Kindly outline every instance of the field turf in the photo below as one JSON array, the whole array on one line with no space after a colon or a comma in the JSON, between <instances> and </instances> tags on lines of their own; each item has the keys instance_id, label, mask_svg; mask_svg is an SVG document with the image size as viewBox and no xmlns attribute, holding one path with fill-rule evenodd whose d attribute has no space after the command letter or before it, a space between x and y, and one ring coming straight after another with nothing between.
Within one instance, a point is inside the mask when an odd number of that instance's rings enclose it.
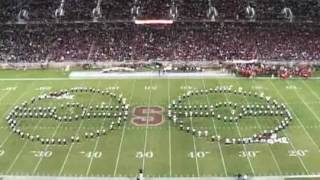
<instances>
[{"instance_id":1,"label":"field turf","mask_svg":"<svg viewBox=\"0 0 320 180\"><path fill-rule=\"evenodd\" d=\"M306 175L320 174L320 80L275 80L213 79L171 79L103 80L27 80L13 80L0 80L0 174L5 175L35 175L58 176L101 176L105 177L136 176L139 168L143 168L146 176L155 177L229 176L233 176L239 173L246 174L250 176L273 176ZM166 110L169 103L188 90L230 85L236 88L241 87L246 90L262 92L287 105L294 118L292 124L281 134L289 138L289 144L271 144L226 145L223 143L211 142L207 139L195 137L182 131L166 117ZM5 119L6 115L14 106L42 93L79 86L109 89L126 97L130 107L130 118L123 125L104 136L87 140L82 138L80 143L69 143L65 145L44 145L24 139L12 133ZM110 120L88 120L84 119L76 122L60 123L50 120L27 120L21 121L21 128L46 136L60 136L64 137L89 131L100 127L109 126ZM195 124L199 129L207 129L211 132L218 134L236 134L249 135L257 132L262 129L273 127L273 123L266 118L255 120L240 121L237 127L231 123L225 123L204 119ZM163 107L163 123L157 126L137 126L131 123L130 119L134 108L139 106L152 107ZM249 97L235 98L224 96L219 97L199 98L190 99L189 103L208 104L213 104L219 101L232 101L241 104L253 102ZM101 103L101 98L95 95L84 96L76 100L92 105ZM59 105L59 101L47 101L47 105Z\"/></svg>"},{"instance_id":2,"label":"field turf","mask_svg":"<svg viewBox=\"0 0 320 180\"><path fill-rule=\"evenodd\" d=\"M0 78L16 79L17 78L51 78L49 77L60 78L67 77L69 73L67 71L61 70L22 70L0 70Z\"/></svg>"}]
</instances>

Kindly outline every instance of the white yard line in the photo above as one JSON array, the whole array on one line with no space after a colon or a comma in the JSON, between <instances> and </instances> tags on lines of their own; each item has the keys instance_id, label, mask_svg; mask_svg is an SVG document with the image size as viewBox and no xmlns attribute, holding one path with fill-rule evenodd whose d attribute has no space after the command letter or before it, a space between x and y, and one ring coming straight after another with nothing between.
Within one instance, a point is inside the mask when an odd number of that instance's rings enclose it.
<instances>
[{"instance_id":1,"label":"white yard line","mask_svg":"<svg viewBox=\"0 0 320 180\"><path fill-rule=\"evenodd\" d=\"M41 156L33 170L32 175L36 175L35 174L39 167L44 157L45 156ZM58 124L55 128L55 130L51 137L52 138L57 134L58 130L62 124L62 121L58 123ZM50 144L49 144L47 145L46 145L44 149L45 149L46 152L50 146ZM53 103L50 103L51 106Z\"/></svg>"},{"instance_id":2,"label":"white yard line","mask_svg":"<svg viewBox=\"0 0 320 180\"><path fill-rule=\"evenodd\" d=\"M86 172L86 176L88 176L91 169L92 164L94 157L95 156L91 156L90 159L90 161ZM94 148L92 152L95 153L97 149L100 139L100 136L98 136L96 140ZM104 123L104 121L108 118L104 118L104 119L101 124L100 128L100 132L102 130ZM111 97L108 104L110 106L112 101ZM120 81L116 81L116 82L114 86L117 86L119 82Z\"/></svg>"},{"instance_id":3,"label":"white yard line","mask_svg":"<svg viewBox=\"0 0 320 180\"><path fill-rule=\"evenodd\" d=\"M250 166L252 172L255 177L255 172L251 161L249 157L247 156L246 156ZM238 133L240 137L242 137L240 129L238 124L236 122L236 128ZM247 149L245 144L242 144L244 150L247 152ZM228 98L225 93L223 93L227 101L230 102L228 99ZM221 85L220 81L218 79L218 83Z\"/></svg>"},{"instance_id":4,"label":"white yard line","mask_svg":"<svg viewBox=\"0 0 320 180\"><path fill-rule=\"evenodd\" d=\"M168 128L169 133L168 131L169 135L169 175L171 178L172 174L172 152L171 137L171 121L168 121L168 126L169 130ZM169 79L167 80L168 84L168 104L170 104L170 81Z\"/></svg>"},{"instance_id":5,"label":"white yard line","mask_svg":"<svg viewBox=\"0 0 320 180\"><path fill-rule=\"evenodd\" d=\"M267 143L268 150L270 151L272 158L275 163L277 167L277 169L280 174L281 175L282 175L282 171L276 158L275 157L275 156L269 144ZM255 121L258 126L259 130L261 131L264 129L262 129L260 124L258 120L257 121L257 117L254 116ZM247 98L248 97L244 97L247 103L249 104L249 102ZM237 81L236 81L239 86L240 86L240 83Z\"/></svg>"},{"instance_id":6,"label":"white yard line","mask_svg":"<svg viewBox=\"0 0 320 180\"><path fill-rule=\"evenodd\" d=\"M296 117L300 126L304 131L307 136L308 136L312 143L316 146L319 151L320 149L319 145L315 142L309 133L306 129L306 128L300 119L295 113L291 107L287 104L286 104L288 108L290 108L291 113ZM285 102L285 99L280 92L276 88L272 82L271 83L276 91L281 97L281 100L282 98ZM308 108L311 108L307 105L303 98L301 98L301 97L295 90L296 95L297 93L298 98L300 98L305 106ZM311 109L309 109L310 111L314 113ZM315 117L317 118L316 114Z\"/></svg>"},{"instance_id":7,"label":"white yard line","mask_svg":"<svg viewBox=\"0 0 320 180\"><path fill-rule=\"evenodd\" d=\"M313 115L316 119L319 123L320 122L320 118L319 117L310 107L297 91L298 90L294 90L298 97L301 101ZM306 86L311 92L314 96L319 99L318 95L315 93L314 92L314 91L307 86ZM288 82L287 83L288 85Z\"/></svg>"},{"instance_id":8,"label":"white yard line","mask_svg":"<svg viewBox=\"0 0 320 180\"><path fill-rule=\"evenodd\" d=\"M10 165L6 172L6 174L9 174L10 170L11 171L13 167L14 166L21 155L29 141L27 140L25 140L23 144L23 145L13 161ZM42 120L40 121L39 119L39 121L33 129L31 133L32 135L38 127L42 121ZM29 92L27 91L23 92L25 93ZM41 93L42 94L44 91L41 92Z\"/></svg>"},{"instance_id":9,"label":"white yard line","mask_svg":"<svg viewBox=\"0 0 320 180\"><path fill-rule=\"evenodd\" d=\"M88 178L91 168L94 157L93 154L90 158L89 164L87 169L86 171L86 175ZM95 153L97 149L100 139L100 136L98 136L95 143L92 153ZM103 127L104 121L103 123L102 121L100 128L100 131Z\"/></svg>"},{"instance_id":10,"label":"white yard line","mask_svg":"<svg viewBox=\"0 0 320 180\"><path fill-rule=\"evenodd\" d=\"M197 153L197 149L194 135L192 135L193 143L195 158L196 165L197 171L197 176L200 177L200 171L198 162ZM190 121L191 129L194 129L193 124L192 118L190 115ZM187 84L186 80L184 80L185 82L185 86L187 86ZM190 106L190 101L188 98L188 103Z\"/></svg>"},{"instance_id":11,"label":"white yard line","mask_svg":"<svg viewBox=\"0 0 320 180\"><path fill-rule=\"evenodd\" d=\"M13 133L9 133L0 145L0 148L2 148L5 143L6 145L6 143L9 139Z\"/></svg>"},{"instance_id":12,"label":"white yard line","mask_svg":"<svg viewBox=\"0 0 320 180\"><path fill-rule=\"evenodd\" d=\"M300 125L303 129L306 134L310 139L312 143L316 146L319 151L320 149L319 145L315 142L309 133L306 129L304 125L298 116L292 111L292 113L297 119ZM312 113L319 123L320 121L320 120L316 113L315 113L300 95L296 90L295 92L298 98L302 101L304 106L306 106L308 110ZM282 99L285 100L283 96L281 94ZM286 82L287 84L289 83L287 82ZM288 107L290 106L288 105L287 105ZM280 94L279 92L278 94ZM278 93L278 90L277 91Z\"/></svg>"},{"instance_id":13,"label":"white yard line","mask_svg":"<svg viewBox=\"0 0 320 180\"><path fill-rule=\"evenodd\" d=\"M311 91L313 95L317 97L318 100L320 100L320 96L312 89L314 88L312 88L304 81L302 81L305 86ZM315 101L315 102L320 103L319 101Z\"/></svg>"},{"instance_id":14,"label":"white yard line","mask_svg":"<svg viewBox=\"0 0 320 180\"><path fill-rule=\"evenodd\" d=\"M222 163L224 170L225 175L226 177L228 173L227 172L227 168L226 166L224 157L223 152L221 147L221 143L219 142L218 141L218 146L219 150ZM215 118L211 117L212 122L215 133L215 136L218 136L217 129L215 124L214 119ZM205 90L206 89L206 85L205 84L204 79L202 79L202 83ZM207 103L209 105L210 105L210 101L209 100L208 95L206 95Z\"/></svg>"},{"instance_id":15,"label":"white yard line","mask_svg":"<svg viewBox=\"0 0 320 180\"><path fill-rule=\"evenodd\" d=\"M0 101L1 102L6 96L12 92L13 91L5 91L7 92L3 94L5 95L1 96ZM17 87L17 84L13 85L16 87ZM1 91L1 90L0 89L0 91ZM2 94L2 93L1 92L1 94Z\"/></svg>"},{"instance_id":16,"label":"white yard line","mask_svg":"<svg viewBox=\"0 0 320 180\"><path fill-rule=\"evenodd\" d=\"M118 150L116 162L114 171L113 176L116 176L118 168L119 161L121 152L122 150L122 146L125 133L126 129L127 121L130 121L128 120L124 122L124 125L122 133L120 142ZM133 97L135 88L136 80L134 80L132 90L131 88L131 93L129 101L131 105L132 97Z\"/></svg>"},{"instance_id":17,"label":"white yard line","mask_svg":"<svg viewBox=\"0 0 320 180\"><path fill-rule=\"evenodd\" d=\"M32 175L35 175L35 172L38 170L39 166L41 163L44 157L43 156L41 157L40 158L37 163L34 169L33 170ZM55 136L58 131L59 127L61 126L62 122L59 122L58 126L56 127L54 132L52 136L50 137L53 138ZM44 148L45 150L46 152L47 150L48 149L50 145L49 144Z\"/></svg>"},{"instance_id":18,"label":"white yard line","mask_svg":"<svg viewBox=\"0 0 320 180\"><path fill-rule=\"evenodd\" d=\"M72 149L73 149L74 143L72 143L69 148L66 156L61 167L59 172L59 176L61 176L64 170L66 164L68 160ZM86 120L84 119L82 119L78 128L76 132L76 135L78 135L80 131L84 121ZM89 106L91 105L94 95L91 95L90 101L89 102ZM101 83L101 81L99 81L98 86L99 87Z\"/></svg>"},{"instance_id":19,"label":"white yard line","mask_svg":"<svg viewBox=\"0 0 320 180\"><path fill-rule=\"evenodd\" d=\"M318 99L317 103L318 102L320 101L320 97L308 84L304 81L303 80L304 85L310 90L308 91L312 91L310 92ZM309 103L308 103L304 100L303 99L303 103L308 106L309 106L309 110L310 108L311 107L307 104L311 104ZM318 118L318 122L319 120L319 116L316 115ZM319 147L317 144L318 148L319 150ZM315 114L315 112L313 113Z\"/></svg>"},{"instance_id":20,"label":"white yard line","mask_svg":"<svg viewBox=\"0 0 320 180\"><path fill-rule=\"evenodd\" d=\"M276 88L272 81L269 81L273 88L276 92L281 98L284 102L286 102L285 99L282 94L278 91L277 86ZM302 166L307 173L308 174L310 174L308 169L306 167L303 161L300 156L297 156ZM292 149L296 151L296 149L292 142L290 141L289 141L290 143L289 144L291 145ZM306 131L304 128L303 124L301 122L296 115L298 121L301 126ZM290 107L290 106L287 105L287 108L290 108L291 112L291 113L295 114L294 113ZM284 134L288 137L287 133L284 130ZM310 135L309 137L311 138Z\"/></svg>"},{"instance_id":21,"label":"white yard line","mask_svg":"<svg viewBox=\"0 0 320 180\"><path fill-rule=\"evenodd\" d=\"M149 89L148 105L148 109L147 118L146 117L147 121L145 129L145 141L144 146L143 157L142 168L144 171L145 167L145 158L147 157L145 157L147 145L147 141L148 131L149 123L148 119L149 121L150 108L152 89ZM151 86L150 84L151 87L152 85L152 78L150 81Z\"/></svg>"},{"instance_id":22,"label":"white yard line","mask_svg":"<svg viewBox=\"0 0 320 180\"><path fill-rule=\"evenodd\" d=\"M19 101L22 96L23 98L23 93L21 96L17 98L15 102L11 104L10 108L3 114L2 119L6 118L5 117L8 113L13 107L14 106L15 106L18 101ZM13 133L8 133L8 134L5 139L4 139L0 145L0 148L2 148L2 147L8 140ZM1 95L0 101L1 103L3 99L9 94L11 94L9 93L13 91L7 91L2 97ZM5 127L10 127L8 126L7 126Z\"/></svg>"}]
</instances>

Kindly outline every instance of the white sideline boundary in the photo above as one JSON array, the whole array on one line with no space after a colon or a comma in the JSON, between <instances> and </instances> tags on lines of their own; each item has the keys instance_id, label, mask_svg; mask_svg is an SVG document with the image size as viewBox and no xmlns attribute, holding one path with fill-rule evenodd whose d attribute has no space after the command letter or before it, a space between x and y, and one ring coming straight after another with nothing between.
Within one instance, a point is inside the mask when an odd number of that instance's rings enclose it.
<instances>
[{"instance_id":1,"label":"white sideline boundary","mask_svg":"<svg viewBox=\"0 0 320 180\"><path fill-rule=\"evenodd\" d=\"M252 80L249 78L243 77L239 77L234 74L226 73L228 72L218 71L194 72L174 72L160 73L156 71L142 72L119 72L103 73L99 71L72 71L69 75L69 77L57 78L54 77L50 78L0 78L0 81L54 81L77 80L85 80L108 79L164 79L231 79ZM256 77L253 79L281 80L277 77L271 78L273 77ZM289 80L304 80L306 79L297 77L288 79ZM311 77L306 80L320 80L320 77Z\"/></svg>"},{"instance_id":2,"label":"white sideline boundary","mask_svg":"<svg viewBox=\"0 0 320 180\"><path fill-rule=\"evenodd\" d=\"M165 79L181 79L185 78L198 79L208 78L227 79L250 79L246 77L239 77L234 74L228 73L229 72L217 71L194 72L173 72L159 73L158 71L136 72L118 72L104 73L100 71L90 71L92 72L84 71L73 71L69 74L69 78L53 78L56 79L68 79L72 80L85 79L148 79L152 78ZM257 77L254 79L271 79L278 80L281 78L275 77L276 78L266 77ZM312 77L308 79L313 79L320 80L320 77ZM292 79L306 79L297 77L295 78L289 78Z\"/></svg>"},{"instance_id":3,"label":"white sideline boundary","mask_svg":"<svg viewBox=\"0 0 320 180\"><path fill-rule=\"evenodd\" d=\"M235 75L226 72L218 71L195 72L185 72L187 73L179 72L168 72L164 73L156 71L138 72L118 72L104 73L98 71L94 72L74 71L69 74L69 78L72 79L79 79L86 78L90 79L103 78L139 78L143 77L150 78L165 78L165 79L173 77L174 78L196 77L200 78L207 77L226 77L233 76Z\"/></svg>"},{"instance_id":4,"label":"white sideline boundary","mask_svg":"<svg viewBox=\"0 0 320 180\"><path fill-rule=\"evenodd\" d=\"M5 180L58 180L56 179L63 180L136 180L136 177L96 177L74 176L0 176L0 179ZM238 178L234 176L222 177L211 176L213 177L146 177L143 179L148 180L199 180L235 180ZM293 178L320 178L320 173L313 175L300 175L278 176L248 176L248 180L283 180Z\"/></svg>"},{"instance_id":5,"label":"white sideline boundary","mask_svg":"<svg viewBox=\"0 0 320 180\"><path fill-rule=\"evenodd\" d=\"M74 81L81 80L86 80L109 79L230 79L249 80L253 80L249 78L236 76L232 74L225 73L221 74L214 72L205 72L183 73L166 73L159 76L158 72L148 72L126 73L104 73L106 74L95 72L100 75L89 76L73 74L76 73L81 73L79 72L71 72L69 77L59 78L53 78L55 77L49 78L0 78L0 81L57 81L76 80ZM256 77L252 79L259 80L282 80L277 77L271 78L273 77ZM320 80L320 77L311 77L306 80ZM304 78L300 78L291 78L287 80L305 80ZM86 74L90 72L80 72Z\"/></svg>"}]
</instances>

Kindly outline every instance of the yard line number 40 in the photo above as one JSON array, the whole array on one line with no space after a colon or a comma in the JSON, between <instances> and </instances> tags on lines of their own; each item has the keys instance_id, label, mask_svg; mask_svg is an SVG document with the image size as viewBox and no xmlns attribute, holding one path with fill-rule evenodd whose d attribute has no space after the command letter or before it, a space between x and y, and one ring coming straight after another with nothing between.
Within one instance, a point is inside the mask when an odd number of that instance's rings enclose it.
<instances>
[{"instance_id":1,"label":"yard line number 40","mask_svg":"<svg viewBox=\"0 0 320 180\"><path fill-rule=\"evenodd\" d=\"M92 158L97 159L102 157L102 152L98 151L92 151L84 152L86 151L81 151L80 154L82 154L87 158L91 159Z\"/></svg>"},{"instance_id":2,"label":"yard line number 40","mask_svg":"<svg viewBox=\"0 0 320 180\"><path fill-rule=\"evenodd\" d=\"M207 155L211 152L203 151L199 151L197 152L190 152L188 153L188 157L193 158L205 158L206 156Z\"/></svg>"}]
</instances>

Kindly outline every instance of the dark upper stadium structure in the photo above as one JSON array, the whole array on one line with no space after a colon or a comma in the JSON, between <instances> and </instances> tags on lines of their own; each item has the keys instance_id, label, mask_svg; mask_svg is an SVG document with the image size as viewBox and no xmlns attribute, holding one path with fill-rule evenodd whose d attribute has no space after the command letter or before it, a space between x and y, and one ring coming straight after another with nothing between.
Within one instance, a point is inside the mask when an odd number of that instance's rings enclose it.
<instances>
[{"instance_id":1,"label":"dark upper stadium structure","mask_svg":"<svg viewBox=\"0 0 320 180\"><path fill-rule=\"evenodd\" d=\"M285 180L320 179L320 0L0 0L0 180L162 180Z\"/></svg>"},{"instance_id":2,"label":"dark upper stadium structure","mask_svg":"<svg viewBox=\"0 0 320 180\"><path fill-rule=\"evenodd\" d=\"M84 60L103 61L113 60L117 61L130 60L163 60L167 61L180 60L202 61L247 60L257 59L262 60L306 60L311 61L320 59L320 33L319 29L320 17L320 1L316 0L198 0L113 0L109 1L103 0L60 0L56 1L46 0L5 0L0 2L0 62L19 62L78 61ZM136 20L167 20L170 24L137 25Z\"/></svg>"}]
</instances>

